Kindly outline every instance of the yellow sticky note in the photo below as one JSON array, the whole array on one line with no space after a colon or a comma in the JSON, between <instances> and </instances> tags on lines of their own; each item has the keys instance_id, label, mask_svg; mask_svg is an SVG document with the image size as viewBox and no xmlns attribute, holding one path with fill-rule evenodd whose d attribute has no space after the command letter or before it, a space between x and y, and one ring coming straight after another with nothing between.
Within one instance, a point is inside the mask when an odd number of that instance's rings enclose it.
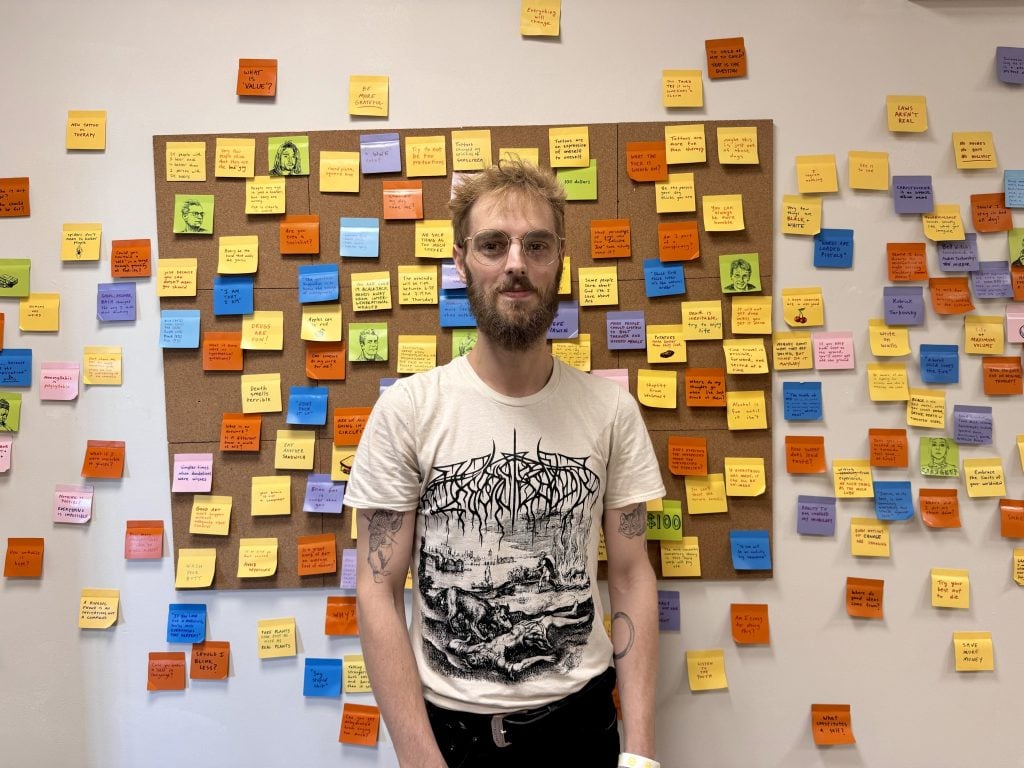
<instances>
[{"instance_id":1,"label":"yellow sticky note","mask_svg":"<svg viewBox=\"0 0 1024 768\"><path fill-rule=\"evenodd\" d=\"M451 220L432 220L422 220L415 222L415 241L414 256L421 258L447 259L452 257L454 234Z\"/></svg>"},{"instance_id":2,"label":"yellow sticky note","mask_svg":"<svg viewBox=\"0 0 1024 768\"><path fill-rule=\"evenodd\" d=\"M667 108L691 108L702 107L704 103L703 94L702 70L680 70L664 69L662 73L662 86L663 106Z\"/></svg>"},{"instance_id":3,"label":"yellow sticky note","mask_svg":"<svg viewBox=\"0 0 1024 768\"><path fill-rule=\"evenodd\" d=\"M499 149L499 162L509 161L513 160L531 164L536 167L539 167L539 147L510 147Z\"/></svg>"},{"instance_id":4,"label":"yellow sticky note","mask_svg":"<svg viewBox=\"0 0 1024 768\"><path fill-rule=\"evenodd\" d=\"M725 492L727 496L738 497L752 497L764 494L767 486L764 457L730 457L726 456L724 462Z\"/></svg>"},{"instance_id":5,"label":"yellow sticky note","mask_svg":"<svg viewBox=\"0 0 1024 768\"><path fill-rule=\"evenodd\" d=\"M936 203L931 213L922 214L922 223L925 236L932 241L961 241L967 239L960 211L960 206L956 204L940 204Z\"/></svg>"},{"instance_id":6,"label":"yellow sticky note","mask_svg":"<svg viewBox=\"0 0 1024 768\"><path fill-rule=\"evenodd\" d=\"M241 236L223 236L218 238L218 264L217 271L221 274L248 274L255 273L258 268L259 244L258 235L243 235Z\"/></svg>"},{"instance_id":7,"label":"yellow sticky note","mask_svg":"<svg viewBox=\"0 0 1024 768\"><path fill-rule=\"evenodd\" d=\"M239 541L237 578L261 578L274 575L277 571L278 555L278 539L271 537L266 538L241 538Z\"/></svg>"},{"instance_id":8,"label":"yellow sticky note","mask_svg":"<svg viewBox=\"0 0 1024 768\"><path fill-rule=\"evenodd\" d=\"M1020 547L1016 547L1013 551L1013 579L1016 584L1024 587L1024 548Z\"/></svg>"},{"instance_id":9,"label":"yellow sticky note","mask_svg":"<svg viewBox=\"0 0 1024 768\"><path fill-rule=\"evenodd\" d=\"M398 349L397 372L401 374L423 372L436 367L437 361L437 337L432 335L398 335Z\"/></svg>"},{"instance_id":10,"label":"yellow sticky note","mask_svg":"<svg viewBox=\"0 0 1024 768\"><path fill-rule=\"evenodd\" d=\"M367 693L372 691L363 656L362 654L346 654L342 656L344 672L343 689L345 693Z\"/></svg>"},{"instance_id":11,"label":"yellow sticky note","mask_svg":"<svg viewBox=\"0 0 1024 768\"><path fill-rule=\"evenodd\" d=\"M755 165L759 163L757 126L738 126L734 127L717 127L718 160L721 165L737 164L751 164Z\"/></svg>"},{"instance_id":12,"label":"yellow sticky note","mask_svg":"<svg viewBox=\"0 0 1024 768\"><path fill-rule=\"evenodd\" d=\"M701 199L704 230L709 232L724 231L740 231L744 229L744 218L742 194L728 194L726 195L704 195Z\"/></svg>"},{"instance_id":13,"label":"yellow sticky note","mask_svg":"<svg viewBox=\"0 0 1024 768\"><path fill-rule=\"evenodd\" d=\"M784 320L788 326L796 328L810 328L824 325L824 301L821 287L812 287L782 288L782 307Z\"/></svg>"},{"instance_id":14,"label":"yellow sticky note","mask_svg":"<svg viewBox=\"0 0 1024 768\"><path fill-rule=\"evenodd\" d=\"M175 580L175 589L196 588L207 588L213 583L216 567L216 556L217 550L213 548L181 548L178 553L178 559Z\"/></svg>"},{"instance_id":15,"label":"yellow sticky note","mask_svg":"<svg viewBox=\"0 0 1024 768\"><path fill-rule=\"evenodd\" d=\"M887 122L889 131L894 132L923 132L927 130L927 116L926 97L917 95L888 95L886 99Z\"/></svg>"},{"instance_id":16,"label":"yellow sticky note","mask_svg":"<svg viewBox=\"0 0 1024 768\"><path fill-rule=\"evenodd\" d=\"M206 144L204 140L194 142L167 142L165 146L165 181L170 182L201 182L206 181Z\"/></svg>"},{"instance_id":17,"label":"yellow sticky note","mask_svg":"<svg viewBox=\"0 0 1024 768\"><path fill-rule=\"evenodd\" d=\"M901 326L888 326L883 318L869 319L868 327L870 347L872 354L878 357L893 356L904 356L911 353L908 328Z\"/></svg>"},{"instance_id":18,"label":"yellow sticky note","mask_svg":"<svg viewBox=\"0 0 1024 768\"><path fill-rule=\"evenodd\" d=\"M1017 435L1016 440L1018 451L1018 455L1020 462L1022 471L1024 471L1024 435Z\"/></svg>"},{"instance_id":19,"label":"yellow sticky note","mask_svg":"<svg viewBox=\"0 0 1024 768\"><path fill-rule=\"evenodd\" d=\"M823 154L821 155L800 155L796 157L797 191L801 194L829 193L838 191L838 179L835 154Z\"/></svg>"},{"instance_id":20,"label":"yellow sticky note","mask_svg":"<svg viewBox=\"0 0 1024 768\"><path fill-rule=\"evenodd\" d=\"M320 151L319 192L337 192L358 193L360 189L360 152L330 151Z\"/></svg>"},{"instance_id":21,"label":"yellow sticky note","mask_svg":"<svg viewBox=\"0 0 1024 768\"><path fill-rule=\"evenodd\" d=\"M691 124L687 125L665 126L666 156L666 163L671 164L681 164L702 163L706 162L706 137L704 124Z\"/></svg>"},{"instance_id":22,"label":"yellow sticky note","mask_svg":"<svg viewBox=\"0 0 1024 768\"><path fill-rule=\"evenodd\" d=\"M732 390L726 392L727 416L728 430L768 429L766 401L763 390L752 390L748 391Z\"/></svg>"},{"instance_id":23,"label":"yellow sticky note","mask_svg":"<svg viewBox=\"0 0 1024 768\"><path fill-rule=\"evenodd\" d=\"M579 370L586 372L591 371L591 334L582 333L575 339L552 341L551 352L554 357Z\"/></svg>"},{"instance_id":24,"label":"yellow sticky note","mask_svg":"<svg viewBox=\"0 0 1024 768\"><path fill-rule=\"evenodd\" d=\"M407 173L408 177L422 177L443 176L447 175L446 139L443 135L436 136L406 136L405 141L405 150Z\"/></svg>"},{"instance_id":25,"label":"yellow sticky note","mask_svg":"<svg viewBox=\"0 0 1024 768\"><path fill-rule=\"evenodd\" d=\"M283 346L283 312L278 310L259 310L242 317L242 328L241 349L246 350L281 350Z\"/></svg>"},{"instance_id":26,"label":"yellow sticky note","mask_svg":"<svg viewBox=\"0 0 1024 768\"><path fill-rule=\"evenodd\" d=\"M872 518L855 518L851 519L850 525L851 535L851 552L852 556L875 557L890 557L890 537L888 523Z\"/></svg>"},{"instance_id":27,"label":"yellow sticky note","mask_svg":"<svg viewBox=\"0 0 1024 768\"><path fill-rule=\"evenodd\" d=\"M454 171L476 171L488 168L493 164L492 159L491 136L490 130L482 129L478 130L453 130L451 135L452 145L452 166Z\"/></svg>"},{"instance_id":28,"label":"yellow sticky note","mask_svg":"<svg viewBox=\"0 0 1024 768\"><path fill-rule=\"evenodd\" d=\"M271 214L283 214L286 210L286 178L279 176L254 176L246 179L245 186L245 213L254 215Z\"/></svg>"},{"instance_id":29,"label":"yellow sticky note","mask_svg":"<svg viewBox=\"0 0 1024 768\"><path fill-rule=\"evenodd\" d=\"M836 498L874 498L874 493L872 472L869 459L838 459L833 461L832 466L834 491Z\"/></svg>"},{"instance_id":30,"label":"yellow sticky note","mask_svg":"<svg viewBox=\"0 0 1024 768\"><path fill-rule=\"evenodd\" d=\"M851 189L859 189L884 191L889 189L889 154L885 152L875 152L850 150L848 156L849 185Z\"/></svg>"},{"instance_id":31,"label":"yellow sticky note","mask_svg":"<svg viewBox=\"0 0 1024 768\"><path fill-rule=\"evenodd\" d=\"M215 147L215 176L227 178L251 178L255 176L255 138L217 137Z\"/></svg>"},{"instance_id":32,"label":"yellow sticky note","mask_svg":"<svg viewBox=\"0 0 1024 768\"><path fill-rule=\"evenodd\" d=\"M808 370L813 369L813 350L810 332L777 332L772 335L773 366L776 371L791 370Z\"/></svg>"},{"instance_id":33,"label":"yellow sticky note","mask_svg":"<svg viewBox=\"0 0 1024 768\"><path fill-rule=\"evenodd\" d=\"M686 651L687 670L690 689L694 691L723 689L728 688L723 651L719 649L705 650Z\"/></svg>"},{"instance_id":34,"label":"yellow sticky note","mask_svg":"<svg viewBox=\"0 0 1024 768\"><path fill-rule=\"evenodd\" d=\"M211 535L226 536L229 532L230 518L233 500L231 496L194 494L190 518L189 533Z\"/></svg>"},{"instance_id":35,"label":"yellow sticky note","mask_svg":"<svg viewBox=\"0 0 1024 768\"><path fill-rule=\"evenodd\" d=\"M291 476L287 475L279 476L274 476L252 476L251 481L251 513L252 517L261 516L291 515Z\"/></svg>"},{"instance_id":36,"label":"yellow sticky note","mask_svg":"<svg viewBox=\"0 0 1024 768\"><path fill-rule=\"evenodd\" d=\"M696 210L696 200L694 182L694 173L669 173L667 181L654 183L655 193L655 205L657 213L692 212Z\"/></svg>"},{"instance_id":37,"label":"yellow sticky note","mask_svg":"<svg viewBox=\"0 0 1024 768\"><path fill-rule=\"evenodd\" d=\"M931 606L938 607L964 609L970 609L970 589L969 574L968 570L936 568L931 568Z\"/></svg>"},{"instance_id":38,"label":"yellow sticky note","mask_svg":"<svg viewBox=\"0 0 1024 768\"><path fill-rule=\"evenodd\" d=\"M574 167L589 167L590 160L589 128L585 126L571 126L569 127L555 127L549 128L549 152L551 168Z\"/></svg>"},{"instance_id":39,"label":"yellow sticky note","mask_svg":"<svg viewBox=\"0 0 1024 768\"><path fill-rule=\"evenodd\" d=\"M438 276L437 267L433 265L398 265L398 305L438 305Z\"/></svg>"},{"instance_id":40,"label":"yellow sticky note","mask_svg":"<svg viewBox=\"0 0 1024 768\"><path fill-rule=\"evenodd\" d=\"M197 258L160 258L157 263L157 297L196 297L197 283Z\"/></svg>"},{"instance_id":41,"label":"yellow sticky note","mask_svg":"<svg viewBox=\"0 0 1024 768\"><path fill-rule=\"evenodd\" d=\"M673 370L661 370L639 369L637 383L637 398L640 403L651 408L672 409L677 408L677 373Z\"/></svg>"},{"instance_id":42,"label":"yellow sticky note","mask_svg":"<svg viewBox=\"0 0 1024 768\"><path fill-rule=\"evenodd\" d=\"M689 475L684 477L684 482L686 494L687 510L690 515L699 514L723 513L728 511L728 506L724 473L713 473L706 476Z\"/></svg>"},{"instance_id":43,"label":"yellow sticky note","mask_svg":"<svg viewBox=\"0 0 1024 768\"><path fill-rule=\"evenodd\" d=\"M945 392L941 390L934 390L911 388L909 392L909 398L907 402L907 411L906 422L908 426L914 426L937 429L945 429Z\"/></svg>"},{"instance_id":44,"label":"yellow sticky note","mask_svg":"<svg viewBox=\"0 0 1024 768\"><path fill-rule=\"evenodd\" d=\"M355 312L388 309L392 308L390 271L374 271L376 272L355 273L351 274L351 288L353 308Z\"/></svg>"},{"instance_id":45,"label":"yellow sticky note","mask_svg":"<svg viewBox=\"0 0 1024 768\"><path fill-rule=\"evenodd\" d=\"M606 267L579 267L578 274L581 307L594 306L618 305L618 282L616 265Z\"/></svg>"},{"instance_id":46,"label":"yellow sticky note","mask_svg":"<svg viewBox=\"0 0 1024 768\"><path fill-rule=\"evenodd\" d=\"M560 20L561 0L521 0L520 25L520 35L525 36L560 36Z\"/></svg>"},{"instance_id":47,"label":"yellow sticky note","mask_svg":"<svg viewBox=\"0 0 1024 768\"><path fill-rule=\"evenodd\" d=\"M59 332L59 320L60 294L52 293L31 293L19 302L19 330L26 332Z\"/></svg>"},{"instance_id":48,"label":"yellow sticky note","mask_svg":"<svg viewBox=\"0 0 1024 768\"><path fill-rule=\"evenodd\" d=\"M756 296L738 296L732 296L731 323L732 334L772 334L772 295Z\"/></svg>"},{"instance_id":49,"label":"yellow sticky note","mask_svg":"<svg viewBox=\"0 0 1024 768\"><path fill-rule=\"evenodd\" d=\"M344 482L348 481L351 468L355 457L356 445L338 446L332 444L332 448L331 479L336 482ZM355 537L356 523L355 517L353 516L352 524L353 538Z\"/></svg>"},{"instance_id":50,"label":"yellow sticky note","mask_svg":"<svg viewBox=\"0 0 1024 768\"><path fill-rule=\"evenodd\" d=\"M307 304L302 306L302 313L300 338L304 340L323 342L334 342L341 341L343 325L342 308L340 303L333 303L329 304Z\"/></svg>"},{"instance_id":51,"label":"yellow sticky note","mask_svg":"<svg viewBox=\"0 0 1024 768\"><path fill-rule=\"evenodd\" d=\"M598 562L602 561L607 562L607 547L603 529L599 529L598 556Z\"/></svg>"},{"instance_id":52,"label":"yellow sticky note","mask_svg":"<svg viewBox=\"0 0 1024 768\"><path fill-rule=\"evenodd\" d=\"M122 348L111 346L86 346L84 350L82 375L84 384L91 385L120 386L122 382L123 358Z\"/></svg>"},{"instance_id":53,"label":"yellow sticky note","mask_svg":"<svg viewBox=\"0 0 1024 768\"><path fill-rule=\"evenodd\" d=\"M965 338L964 351L968 354L995 356L1003 355L1005 342L1004 317L998 316L966 315L964 319L965 325Z\"/></svg>"},{"instance_id":54,"label":"yellow sticky note","mask_svg":"<svg viewBox=\"0 0 1024 768\"><path fill-rule=\"evenodd\" d=\"M952 132L952 141L955 160L957 169L981 169L997 167L997 159L992 131L977 131L975 132Z\"/></svg>"},{"instance_id":55,"label":"yellow sticky note","mask_svg":"<svg viewBox=\"0 0 1024 768\"><path fill-rule=\"evenodd\" d=\"M86 588L81 590L78 626L82 629L105 629L114 625L117 621L119 605L119 589L96 589Z\"/></svg>"},{"instance_id":56,"label":"yellow sticky note","mask_svg":"<svg viewBox=\"0 0 1024 768\"><path fill-rule=\"evenodd\" d=\"M723 326L721 300L711 300L709 301L689 301L681 302L681 317L683 329L684 339L688 340L711 340L723 338Z\"/></svg>"},{"instance_id":57,"label":"yellow sticky note","mask_svg":"<svg viewBox=\"0 0 1024 768\"><path fill-rule=\"evenodd\" d=\"M994 650L991 632L954 632L953 637L955 668L958 672L994 671Z\"/></svg>"},{"instance_id":58,"label":"yellow sticky note","mask_svg":"<svg viewBox=\"0 0 1024 768\"><path fill-rule=\"evenodd\" d=\"M349 91L348 114L355 116L387 117L389 108L389 76L369 75L352 75L349 79Z\"/></svg>"},{"instance_id":59,"label":"yellow sticky note","mask_svg":"<svg viewBox=\"0 0 1024 768\"><path fill-rule=\"evenodd\" d=\"M686 362L686 342L683 337L683 325L646 325L647 363L652 364L681 363Z\"/></svg>"},{"instance_id":60,"label":"yellow sticky note","mask_svg":"<svg viewBox=\"0 0 1024 768\"><path fill-rule=\"evenodd\" d=\"M293 656L297 655L296 626L294 617L258 620L257 628L258 658L272 658Z\"/></svg>"},{"instance_id":61,"label":"yellow sticky note","mask_svg":"<svg viewBox=\"0 0 1024 768\"><path fill-rule=\"evenodd\" d=\"M102 227L101 223L68 223L63 225L60 255L61 261L98 261L100 257Z\"/></svg>"},{"instance_id":62,"label":"yellow sticky note","mask_svg":"<svg viewBox=\"0 0 1024 768\"><path fill-rule=\"evenodd\" d=\"M820 198L786 194L782 201L780 229L783 234L789 234L805 236L812 236L817 234L821 231L822 217L822 202Z\"/></svg>"},{"instance_id":63,"label":"yellow sticky note","mask_svg":"<svg viewBox=\"0 0 1024 768\"><path fill-rule=\"evenodd\" d=\"M877 402L906 401L909 397L909 386L906 365L902 363L869 363L867 367L868 386L870 399Z\"/></svg>"},{"instance_id":64,"label":"yellow sticky note","mask_svg":"<svg viewBox=\"0 0 1024 768\"><path fill-rule=\"evenodd\" d=\"M268 374L244 374L240 377L242 409L242 413L259 413L278 412L282 411L281 400L281 380L280 373L270 373Z\"/></svg>"},{"instance_id":65,"label":"yellow sticky note","mask_svg":"<svg viewBox=\"0 0 1024 768\"><path fill-rule=\"evenodd\" d=\"M701 577L700 553L698 537L692 537L684 536L680 541L662 540L659 545L661 558L661 571L663 577Z\"/></svg>"},{"instance_id":66,"label":"yellow sticky note","mask_svg":"<svg viewBox=\"0 0 1024 768\"><path fill-rule=\"evenodd\" d=\"M766 349L762 340L758 338L754 339L730 339L724 340L722 345L726 363L726 371L730 374L750 374L767 373L769 369Z\"/></svg>"},{"instance_id":67,"label":"yellow sticky note","mask_svg":"<svg viewBox=\"0 0 1024 768\"><path fill-rule=\"evenodd\" d=\"M558 295L571 295L571 277L572 273L571 266L571 259L567 254L562 261L562 273L557 291Z\"/></svg>"},{"instance_id":68,"label":"yellow sticky note","mask_svg":"<svg viewBox=\"0 0 1024 768\"><path fill-rule=\"evenodd\" d=\"M274 469L312 470L314 467L316 432L311 430L293 430L279 429L276 434Z\"/></svg>"},{"instance_id":69,"label":"yellow sticky note","mask_svg":"<svg viewBox=\"0 0 1024 768\"><path fill-rule=\"evenodd\" d=\"M70 110L67 115L66 134L66 149L77 150L105 150L107 114L105 110Z\"/></svg>"},{"instance_id":70,"label":"yellow sticky note","mask_svg":"<svg viewBox=\"0 0 1024 768\"><path fill-rule=\"evenodd\" d=\"M991 458L964 458L963 463L964 481L966 485L968 494L971 498L996 497L1006 496L1005 477L1000 457Z\"/></svg>"}]
</instances>

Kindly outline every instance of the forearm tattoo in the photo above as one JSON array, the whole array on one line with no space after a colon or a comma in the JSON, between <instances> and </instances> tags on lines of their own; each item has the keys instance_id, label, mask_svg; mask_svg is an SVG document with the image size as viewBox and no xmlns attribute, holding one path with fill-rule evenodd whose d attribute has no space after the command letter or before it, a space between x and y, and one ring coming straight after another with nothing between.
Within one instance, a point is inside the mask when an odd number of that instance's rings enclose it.
<instances>
[{"instance_id":1,"label":"forearm tattoo","mask_svg":"<svg viewBox=\"0 0 1024 768\"><path fill-rule=\"evenodd\" d=\"M647 530L645 510L646 506L644 503L639 503L629 510L623 512L620 517L618 532L628 538L634 538L640 536L645 535Z\"/></svg>"},{"instance_id":2,"label":"forearm tattoo","mask_svg":"<svg viewBox=\"0 0 1024 768\"><path fill-rule=\"evenodd\" d=\"M635 639L635 627L629 616L623 612L615 612L612 619L613 627L615 622L621 620L625 624L627 632L627 638L626 643L622 650L613 652L613 658L617 661L622 659L629 653L633 646Z\"/></svg>"},{"instance_id":3,"label":"forearm tattoo","mask_svg":"<svg viewBox=\"0 0 1024 768\"><path fill-rule=\"evenodd\" d=\"M380 583L391 573L389 563L394 553L395 536L402 527L405 517L400 513L390 510L372 510L364 513L368 528L368 552L367 561L370 567L375 582Z\"/></svg>"}]
</instances>

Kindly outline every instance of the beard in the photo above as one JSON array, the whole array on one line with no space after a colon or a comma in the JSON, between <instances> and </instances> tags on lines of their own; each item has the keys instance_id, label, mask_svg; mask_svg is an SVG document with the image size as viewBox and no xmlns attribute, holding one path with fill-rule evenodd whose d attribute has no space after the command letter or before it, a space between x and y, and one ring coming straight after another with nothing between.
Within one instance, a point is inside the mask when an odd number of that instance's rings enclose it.
<instances>
[{"instance_id":1,"label":"beard","mask_svg":"<svg viewBox=\"0 0 1024 768\"><path fill-rule=\"evenodd\" d=\"M545 289L538 288L526 275L509 276L488 292L476 283L467 263L466 272L467 295L471 311L477 322L478 331L505 351L520 352L529 349L540 339L544 338L557 313L558 303L557 289L561 275L560 267L553 283ZM532 309L514 305L507 311L502 311L499 307L501 291L530 290L537 294L540 305Z\"/></svg>"}]
</instances>

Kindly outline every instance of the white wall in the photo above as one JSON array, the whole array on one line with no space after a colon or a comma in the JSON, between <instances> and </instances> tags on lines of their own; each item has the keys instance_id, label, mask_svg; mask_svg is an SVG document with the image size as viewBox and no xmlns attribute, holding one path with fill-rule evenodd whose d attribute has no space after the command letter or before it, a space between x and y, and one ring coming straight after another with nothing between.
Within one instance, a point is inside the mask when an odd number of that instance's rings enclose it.
<instances>
[{"instance_id":1,"label":"white wall","mask_svg":"<svg viewBox=\"0 0 1024 768\"><path fill-rule=\"evenodd\" d=\"M783 468L783 433L825 434L828 459L867 457L866 428L904 426L901 406L872 404L866 396L867 318L880 316L886 242L922 240L919 221L894 215L887 195L849 191L844 162L849 149L890 151L893 174L933 174L938 200L968 207L970 193L999 191L1003 168L1024 168L1024 90L994 80L994 47L1024 44L1024 7L1010 0L774 0L563 0L563 33L559 42L519 38L517 1L305 0L277 5L246 0L0 1L5 76L0 85L0 176L31 176L32 217L0 221L0 258L32 258L32 290L62 294L60 333L23 335L17 328L17 303L0 301L7 318L6 346L34 348L36 377L40 361L80 360L84 344L122 345L126 362L123 388L89 388L74 404L39 403L36 389L27 392L12 471L0 477L0 536L45 536L44 579L37 581L0 580L0 766L90 766L395 765L389 741L372 750L339 746L340 702L301 697L302 656L336 656L357 650L357 641L323 636L324 592L175 593L171 560L126 563L121 554L125 519L169 517L158 308L152 281L140 283L138 322L100 326L94 318L96 283L108 281L110 240L155 236L151 136L160 134L349 128L766 118L776 121L776 197L797 191L792 161L797 154L836 153L842 190L825 200L825 226L856 229L854 271L814 271L809 241L776 235L776 287L822 285L828 330L854 330L859 364L855 371L788 376L825 382L825 423L793 427L782 420L780 388L776 393L776 467ZM836 537L820 540L795 534L795 495L831 493L829 479L776 475L775 579L758 583L665 583L683 593L682 632L663 635L658 724L661 763L674 766L1024 766L1018 735L1024 592L1010 580L1012 543L1000 538L996 501L962 499L962 530L928 531L918 520L894 526L892 558L867 562L849 556L848 517L872 513L870 503L840 503ZM146 693L146 653L163 649L168 602L207 602L210 638L232 642L232 676L227 684L193 682L181 693ZM746 80L705 82L706 109L668 113L660 104L662 68L703 68L703 40L738 35L746 36L751 72ZM84 528L50 523L52 486L77 481L86 439L124 439L129 457L124 481L97 483L94 520ZM1024 431L1019 398L994 402L981 394L979 360L962 361L961 384L948 387L948 403L996 405L995 451L1003 456L1011 498L1024 495L1013 436ZM391 119L360 123L346 115L347 77L352 74L389 74ZM819 750L810 742L809 707L812 702L851 703L857 746ZM233 92L239 57L278 57L280 95L271 103L239 102ZM63 141L67 109L107 109L109 146L105 153L66 153ZM100 265L64 266L57 257L62 223L102 221L104 254ZM993 130L1001 163L998 171L957 172L952 164L952 130ZM299 658L260 662L254 649L257 619L295 615L301 636ZM953 673L952 631L991 630L996 646L996 672L970 675ZM83 586L121 589L121 621L108 632L76 629L77 598ZM727 626L730 602L768 602L773 641L769 647L736 647ZM724 648L730 689L693 695L685 682L685 649ZM891 92L927 95L931 130L921 137L887 133L883 99ZM967 612L931 609L928 576L931 566L970 569L973 605ZM885 621L854 621L844 613L844 583L849 575L885 579ZM917 384L916 351L919 342L961 343L963 319L929 314L926 326L912 329L911 379ZM1005 259L1005 237L981 235L982 259ZM1002 302L982 302L979 313L1002 314ZM989 448L964 448L963 455L988 455Z\"/></svg>"}]
</instances>

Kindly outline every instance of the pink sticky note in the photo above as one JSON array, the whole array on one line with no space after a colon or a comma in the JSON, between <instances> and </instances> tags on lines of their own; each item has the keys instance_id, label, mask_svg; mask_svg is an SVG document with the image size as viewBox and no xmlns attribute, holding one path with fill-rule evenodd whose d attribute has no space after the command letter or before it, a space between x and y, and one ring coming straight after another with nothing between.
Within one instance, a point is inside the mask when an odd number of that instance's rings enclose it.
<instances>
[{"instance_id":1,"label":"pink sticky note","mask_svg":"<svg viewBox=\"0 0 1024 768\"><path fill-rule=\"evenodd\" d=\"M211 453L199 453L195 454L175 454L172 492L192 492L207 493L212 489L213 457Z\"/></svg>"},{"instance_id":2,"label":"pink sticky note","mask_svg":"<svg viewBox=\"0 0 1024 768\"><path fill-rule=\"evenodd\" d=\"M76 399L79 393L79 385L80 365L75 362L41 362L39 400L68 401Z\"/></svg>"},{"instance_id":3,"label":"pink sticky note","mask_svg":"<svg viewBox=\"0 0 1024 768\"><path fill-rule=\"evenodd\" d=\"M357 551L354 549L344 549L342 553L342 562L340 584L341 589L356 589L356 559Z\"/></svg>"},{"instance_id":4,"label":"pink sticky note","mask_svg":"<svg viewBox=\"0 0 1024 768\"><path fill-rule=\"evenodd\" d=\"M93 486L56 485L54 494L53 521L60 523L83 524L91 520L93 497Z\"/></svg>"},{"instance_id":5,"label":"pink sticky note","mask_svg":"<svg viewBox=\"0 0 1024 768\"><path fill-rule=\"evenodd\" d=\"M595 369L591 371L592 375L598 376L610 380L619 385L628 391L629 390L628 373L628 369Z\"/></svg>"},{"instance_id":6,"label":"pink sticky note","mask_svg":"<svg viewBox=\"0 0 1024 768\"><path fill-rule=\"evenodd\" d=\"M13 437L10 435L0 435L0 472L6 472L10 470L13 445Z\"/></svg>"},{"instance_id":7,"label":"pink sticky note","mask_svg":"<svg viewBox=\"0 0 1024 768\"><path fill-rule=\"evenodd\" d=\"M816 369L822 370L833 369L851 369L855 367L853 335L851 331L839 331L837 332L818 332L812 333L812 343Z\"/></svg>"}]
</instances>

